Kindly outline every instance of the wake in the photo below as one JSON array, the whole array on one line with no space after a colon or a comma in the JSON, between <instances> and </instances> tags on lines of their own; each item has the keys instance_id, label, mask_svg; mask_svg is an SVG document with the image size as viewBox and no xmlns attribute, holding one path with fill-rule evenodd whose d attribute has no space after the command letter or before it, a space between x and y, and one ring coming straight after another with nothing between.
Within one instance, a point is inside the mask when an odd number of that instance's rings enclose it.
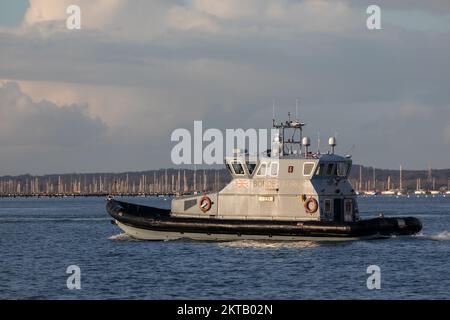
<instances>
[{"instance_id":1,"label":"wake","mask_svg":"<svg viewBox=\"0 0 450 320\"><path fill-rule=\"evenodd\" d=\"M450 232L448 231L444 231L433 235L429 235L419 234L415 236L418 238L430 240L439 241L446 241L450 240Z\"/></svg>"},{"instance_id":2,"label":"wake","mask_svg":"<svg viewBox=\"0 0 450 320\"><path fill-rule=\"evenodd\" d=\"M267 241L245 240L237 240L239 241L220 242L219 246L223 247L232 248L245 248L266 249L302 249L318 247L320 245L316 242L312 241Z\"/></svg>"},{"instance_id":3,"label":"wake","mask_svg":"<svg viewBox=\"0 0 450 320\"><path fill-rule=\"evenodd\" d=\"M134 242L141 241L141 240L134 238L129 235L125 233L121 233L109 237L108 240L117 241Z\"/></svg>"}]
</instances>

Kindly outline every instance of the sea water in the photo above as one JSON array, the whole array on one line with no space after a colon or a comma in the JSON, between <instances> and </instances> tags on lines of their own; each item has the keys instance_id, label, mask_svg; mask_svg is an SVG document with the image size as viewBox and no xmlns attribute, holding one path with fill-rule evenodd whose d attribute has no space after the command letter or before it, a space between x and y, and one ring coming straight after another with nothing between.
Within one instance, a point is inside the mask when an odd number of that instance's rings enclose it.
<instances>
[{"instance_id":1,"label":"sea water","mask_svg":"<svg viewBox=\"0 0 450 320\"><path fill-rule=\"evenodd\" d=\"M251 241L213 242L178 241L158 242L138 241L122 233L118 227L112 224L105 210L105 200L101 198L25 199L0 198L0 299L306 299L450 299L450 197L377 197L359 198L359 208L364 218L374 217L382 213L386 216L414 216L422 221L424 228L420 235L377 240L338 242L319 242L307 241L291 242ZM373 264L380 268L380 289L369 290L367 286L367 268ZM169 198L121 198L127 201L167 208L171 205ZM74 265L79 267L80 289L69 289L67 268Z\"/></svg>"}]
</instances>

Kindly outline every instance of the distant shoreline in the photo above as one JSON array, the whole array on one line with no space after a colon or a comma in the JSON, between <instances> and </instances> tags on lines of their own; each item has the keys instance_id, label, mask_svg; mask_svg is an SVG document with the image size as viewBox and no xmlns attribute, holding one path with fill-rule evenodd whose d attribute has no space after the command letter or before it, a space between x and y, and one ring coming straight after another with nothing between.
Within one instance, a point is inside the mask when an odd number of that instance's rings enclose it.
<instances>
[{"instance_id":1,"label":"distant shoreline","mask_svg":"<svg viewBox=\"0 0 450 320\"><path fill-rule=\"evenodd\" d=\"M144 171L115 173L85 173L51 174L40 176L29 175L7 176L0 177L0 197L65 197L69 196L76 197L90 196L104 197L111 195L143 196L166 195L185 195L206 192L218 192L232 179L226 169L204 169L198 170L174 168ZM380 169L353 164L349 179L357 193L380 193L388 191L404 191L401 193L412 194L417 190L425 193L446 193L450 188L450 169L403 170L400 176L400 170Z\"/></svg>"}]
</instances>

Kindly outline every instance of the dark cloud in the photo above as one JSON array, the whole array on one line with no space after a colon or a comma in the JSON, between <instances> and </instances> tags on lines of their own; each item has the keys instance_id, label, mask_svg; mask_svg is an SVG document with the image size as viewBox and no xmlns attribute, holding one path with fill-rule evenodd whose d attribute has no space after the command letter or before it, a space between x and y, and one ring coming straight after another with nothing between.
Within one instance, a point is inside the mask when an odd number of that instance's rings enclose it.
<instances>
[{"instance_id":1,"label":"dark cloud","mask_svg":"<svg viewBox=\"0 0 450 320\"><path fill-rule=\"evenodd\" d=\"M18 173L27 171L33 168L39 167L47 169L47 163L54 163L56 167L65 167L70 158L66 157L92 142L98 140L105 133L106 127L100 120L89 117L86 113L86 107L75 105L59 106L47 101L36 102L22 92L17 84L12 82L8 82L0 85L0 160L3 172L13 172ZM46 154L49 158L41 159ZM15 167L21 164L25 167Z\"/></svg>"},{"instance_id":2,"label":"dark cloud","mask_svg":"<svg viewBox=\"0 0 450 320\"><path fill-rule=\"evenodd\" d=\"M0 86L0 148L23 147L31 146L38 147L50 146L69 147L75 147L83 144L87 141L98 137L104 133L106 128L102 120L90 118L86 113L86 106L73 105L63 106L58 106L48 101L44 101L36 102L22 92L17 84L12 82L8 82Z\"/></svg>"}]
</instances>

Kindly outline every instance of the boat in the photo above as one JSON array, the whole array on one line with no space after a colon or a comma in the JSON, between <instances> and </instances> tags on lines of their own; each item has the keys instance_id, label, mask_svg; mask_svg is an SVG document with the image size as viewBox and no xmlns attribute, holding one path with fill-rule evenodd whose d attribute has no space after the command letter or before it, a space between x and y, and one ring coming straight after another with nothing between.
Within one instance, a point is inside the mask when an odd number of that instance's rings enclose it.
<instances>
[{"instance_id":1,"label":"boat","mask_svg":"<svg viewBox=\"0 0 450 320\"><path fill-rule=\"evenodd\" d=\"M272 141L272 148L254 158L244 150L234 150L233 155L225 158L225 164L231 176L231 182L218 192L177 197L172 200L171 209L158 208L121 201L108 196L106 207L115 224L131 237L143 240L172 240L183 239L215 241L244 240L253 240L296 241L300 240L333 241L384 238L400 235L413 235L423 229L420 220L414 217L385 217L381 215L368 219L361 219L357 202L357 196L348 179L352 163L351 155L342 156L335 153L336 141L335 137L330 137L329 142L330 149L325 153L310 151L310 138L302 135L304 123L289 118L288 121L278 123L273 119L273 126L279 132Z\"/></svg>"}]
</instances>

